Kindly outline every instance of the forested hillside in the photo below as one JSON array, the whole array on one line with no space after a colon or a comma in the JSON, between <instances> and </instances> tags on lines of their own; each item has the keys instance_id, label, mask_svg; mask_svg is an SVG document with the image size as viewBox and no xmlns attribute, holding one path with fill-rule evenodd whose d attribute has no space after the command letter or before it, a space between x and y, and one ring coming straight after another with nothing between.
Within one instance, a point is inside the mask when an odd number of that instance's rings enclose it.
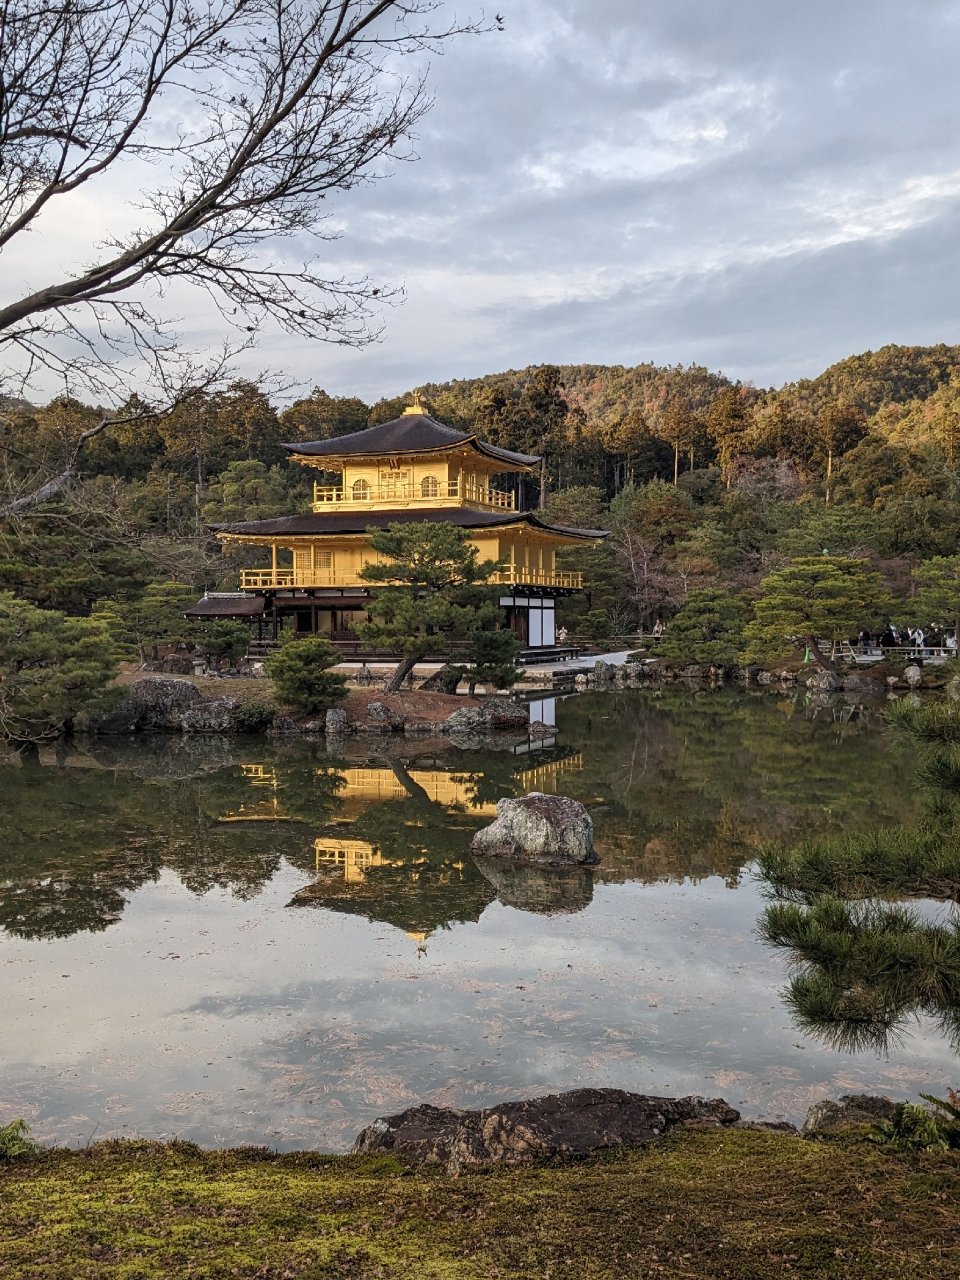
<instances>
[{"instance_id":1,"label":"forested hillside","mask_svg":"<svg viewBox=\"0 0 960 1280\"><path fill-rule=\"evenodd\" d=\"M607 545L566 553L585 573L590 590L568 605L568 620L599 635L671 617L696 591L720 592L748 615L763 576L800 556L827 553L865 559L908 615L924 563L957 556L960 542L960 346L890 347L843 360L815 378L773 390L744 385L700 367L540 366L419 388L433 415L507 447L545 455L544 490L528 478L525 499L570 523L607 527L614 532ZM129 614L157 595L234 586L239 559L223 556L205 527L211 522L268 516L304 509L312 476L287 463L281 442L333 437L394 417L409 403L409 388L370 406L358 398L331 396L319 389L283 409L255 384L239 382L218 393L199 392L168 416L110 429L89 440L70 494L0 525L0 591L69 615ZM41 407L10 400L0 412L0 459L5 502L33 491L64 464L82 433L99 420L97 407L65 399Z\"/></svg>"}]
</instances>

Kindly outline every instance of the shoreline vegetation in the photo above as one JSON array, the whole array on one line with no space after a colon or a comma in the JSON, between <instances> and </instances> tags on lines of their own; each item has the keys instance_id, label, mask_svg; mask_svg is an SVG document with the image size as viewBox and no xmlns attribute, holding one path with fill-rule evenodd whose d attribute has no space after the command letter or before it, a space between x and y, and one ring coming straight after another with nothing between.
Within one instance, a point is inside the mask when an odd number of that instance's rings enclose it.
<instances>
[{"instance_id":1,"label":"shoreline vegetation","mask_svg":"<svg viewBox=\"0 0 960 1280\"><path fill-rule=\"evenodd\" d=\"M332 1156L311 1152L281 1155L263 1149L203 1150L188 1143L102 1142L80 1151L52 1149L0 1164L0 1275L26 1280L189 1277L193 1280L300 1280L339 1277L434 1280L541 1280L564 1276L617 1280L630 1276L679 1280L767 1280L770 1276L833 1280L923 1280L960 1275L960 1172L954 1151L893 1151L866 1141L862 1129L809 1140L780 1132L678 1130L648 1148L614 1150L582 1159L449 1177L438 1170L414 1169L392 1156Z\"/></svg>"},{"instance_id":2,"label":"shoreline vegetation","mask_svg":"<svg viewBox=\"0 0 960 1280\"><path fill-rule=\"evenodd\" d=\"M114 736L145 732L253 734L265 732L275 736L435 735L451 737L522 731L530 737L543 736L545 727L529 723L524 702L509 694L440 692L425 686L386 694L377 688L344 687L335 705L313 713L284 704L268 675L258 678L177 675L129 670L114 684L114 696L93 713L79 717L74 729L82 734ZM636 690L672 683L716 687L738 685L784 695L806 690L808 696L852 695L859 701L919 692L944 693L952 699L960 690L960 674L950 665L924 668L883 663L872 669L831 672L795 664L765 668L641 660L631 657L617 666L598 659L591 669L568 673L564 684L530 683L514 691L542 697L554 693Z\"/></svg>"}]
</instances>

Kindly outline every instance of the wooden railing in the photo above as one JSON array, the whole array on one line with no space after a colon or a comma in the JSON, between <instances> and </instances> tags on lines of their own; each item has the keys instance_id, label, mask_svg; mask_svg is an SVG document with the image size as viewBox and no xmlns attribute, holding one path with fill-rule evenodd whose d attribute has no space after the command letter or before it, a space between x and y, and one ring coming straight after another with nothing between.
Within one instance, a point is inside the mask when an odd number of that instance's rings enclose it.
<instances>
[{"instance_id":1,"label":"wooden railing","mask_svg":"<svg viewBox=\"0 0 960 1280\"><path fill-rule=\"evenodd\" d=\"M461 500L494 509L510 511L516 508L515 495L489 487L476 485L462 480L437 481L435 486L427 486L426 491L421 483L393 484L376 486L358 483L347 487L314 485L312 506L315 513L342 505L366 508L393 502L415 502L424 506L452 500Z\"/></svg>"},{"instance_id":2,"label":"wooden railing","mask_svg":"<svg viewBox=\"0 0 960 1280\"><path fill-rule=\"evenodd\" d=\"M251 570L242 570L240 574L240 584L242 590L252 590L264 588L291 588L297 585L293 569L253 569Z\"/></svg>"},{"instance_id":3,"label":"wooden railing","mask_svg":"<svg viewBox=\"0 0 960 1280\"><path fill-rule=\"evenodd\" d=\"M296 571L292 568L242 570L240 576L241 590L326 588L331 587L350 587L363 588L368 586L354 573L339 574L335 571L313 570ZM582 586L582 574L578 572L531 569L520 567L507 567L490 578L492 585L550 587L578 589Z\"/></svg>"},{"instance_id":4,"label":"wooden railing","mask_svg":"<svg viewBox=\"0 0 960 1280\"><path fill-rule=\"evenodd\" d=\"M554 571L516 567L512 568L508 567L492 577L491 583L508 585L530 585L578 589L582 588L582 572Z\"/></svg>"}]
</instances>

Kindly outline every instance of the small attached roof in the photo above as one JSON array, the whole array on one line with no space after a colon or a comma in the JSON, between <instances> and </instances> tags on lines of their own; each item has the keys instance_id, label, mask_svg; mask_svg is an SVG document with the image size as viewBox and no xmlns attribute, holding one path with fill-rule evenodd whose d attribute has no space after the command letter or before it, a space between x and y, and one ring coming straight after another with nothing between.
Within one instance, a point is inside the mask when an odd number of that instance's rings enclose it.
<instances>
[{"instance_id":1,"label":"small attached roof","mask_svg":"<svg viewBox=\"0 0 960 1280\"><path fill-rule=\"evenodd\" d=\"M184 617L199 618L238 618L255 617L264 613L265 603L263 598L237 593L216 593L204 595L199 601L184 612Z\"/></svg>"},{"instance_id":2,"label":"small attached roof","mask_svg":"<svg viewBox=\"0 0 960 1280\"><path fill-rule=\"evenodd\" d=\"M464 445L489 458L507 464L504 469L526 470L538 466L542 458L504 449L482 441L473 433L459 431L440 422L429 415L418 404L407 409L401 417L348 435L320 441L283 445L291 454L305 458L360 458L438 452Z\"/></svg>"},{"instance_id":3,"label":"small attached roof","mask_svg":"<svg viewBox=\"0 0 960 1280\"><path fill-rule=\"evenodd\" d=\"M424 509L361 513L341 512L284 516L261 520L209 525L211 531L218 534L249 537L306 536L321 536L327 534L360 534L370 528L383 529L391 525L424 522L452 524L465 529L500 527L522 524L566 537L593 541L607 538L610 531L575 528L553 524L533 512L488 512L457 508L432 508Z\"/></svg>"}]
</instances>

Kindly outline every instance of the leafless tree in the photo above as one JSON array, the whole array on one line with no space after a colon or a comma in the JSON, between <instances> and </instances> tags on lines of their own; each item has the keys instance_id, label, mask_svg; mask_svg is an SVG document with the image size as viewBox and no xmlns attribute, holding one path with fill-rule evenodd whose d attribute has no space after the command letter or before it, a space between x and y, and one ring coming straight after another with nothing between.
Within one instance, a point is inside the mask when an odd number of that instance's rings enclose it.
<instances>
[{"instance_id":1,"label":"leafless tree","mask_svg":"<svg viewBox=\"0 0 960 1280\"><path fill-rule=\"evenodd\" d=\"M207 292L234 333L225 355L251 341L268 321L297 336L357 346L375 337L372 316L384 293L374 281L340 275L318 256L322 247L339 233L327 200L381 174L389 161L411 157L410 136L429 104L421 70L406 74L404 57L439 50L452 35L482 30L484 23L443 19L443 0L56 0L0 0L0 250L5 281L31 280L22 297L0 287L0 351L8 395L27 396L38 383L56 378L62 391L121 406L131 390L162 410L187 388L208 383L225 360L220 352L210 367L181 345L169 295L185 283ZM63 226L92 230L87 264L75 269L43 257L43 232ZM60 492L70 483L89 432L60 473L17 500L19 512ZM120 190L131 195L126 226L92 226L91 208L109 207ZM94 435L125 418L107 409Z\"/></svg>"},{"instance_id":2,"label":"leafless tree","mask_svg":"<svg viewBox=\"0 0 960 1280\"><path fill-rule=\"evenodd\" d=\"M649 629L658 615L667 607L678 603L678 578L671 573L663 552L663 541L655 535L633 529L628 524L616 529L610 540L628 578L631 597L639 617L641 629Z\"/></svg>"}]
</instances>

